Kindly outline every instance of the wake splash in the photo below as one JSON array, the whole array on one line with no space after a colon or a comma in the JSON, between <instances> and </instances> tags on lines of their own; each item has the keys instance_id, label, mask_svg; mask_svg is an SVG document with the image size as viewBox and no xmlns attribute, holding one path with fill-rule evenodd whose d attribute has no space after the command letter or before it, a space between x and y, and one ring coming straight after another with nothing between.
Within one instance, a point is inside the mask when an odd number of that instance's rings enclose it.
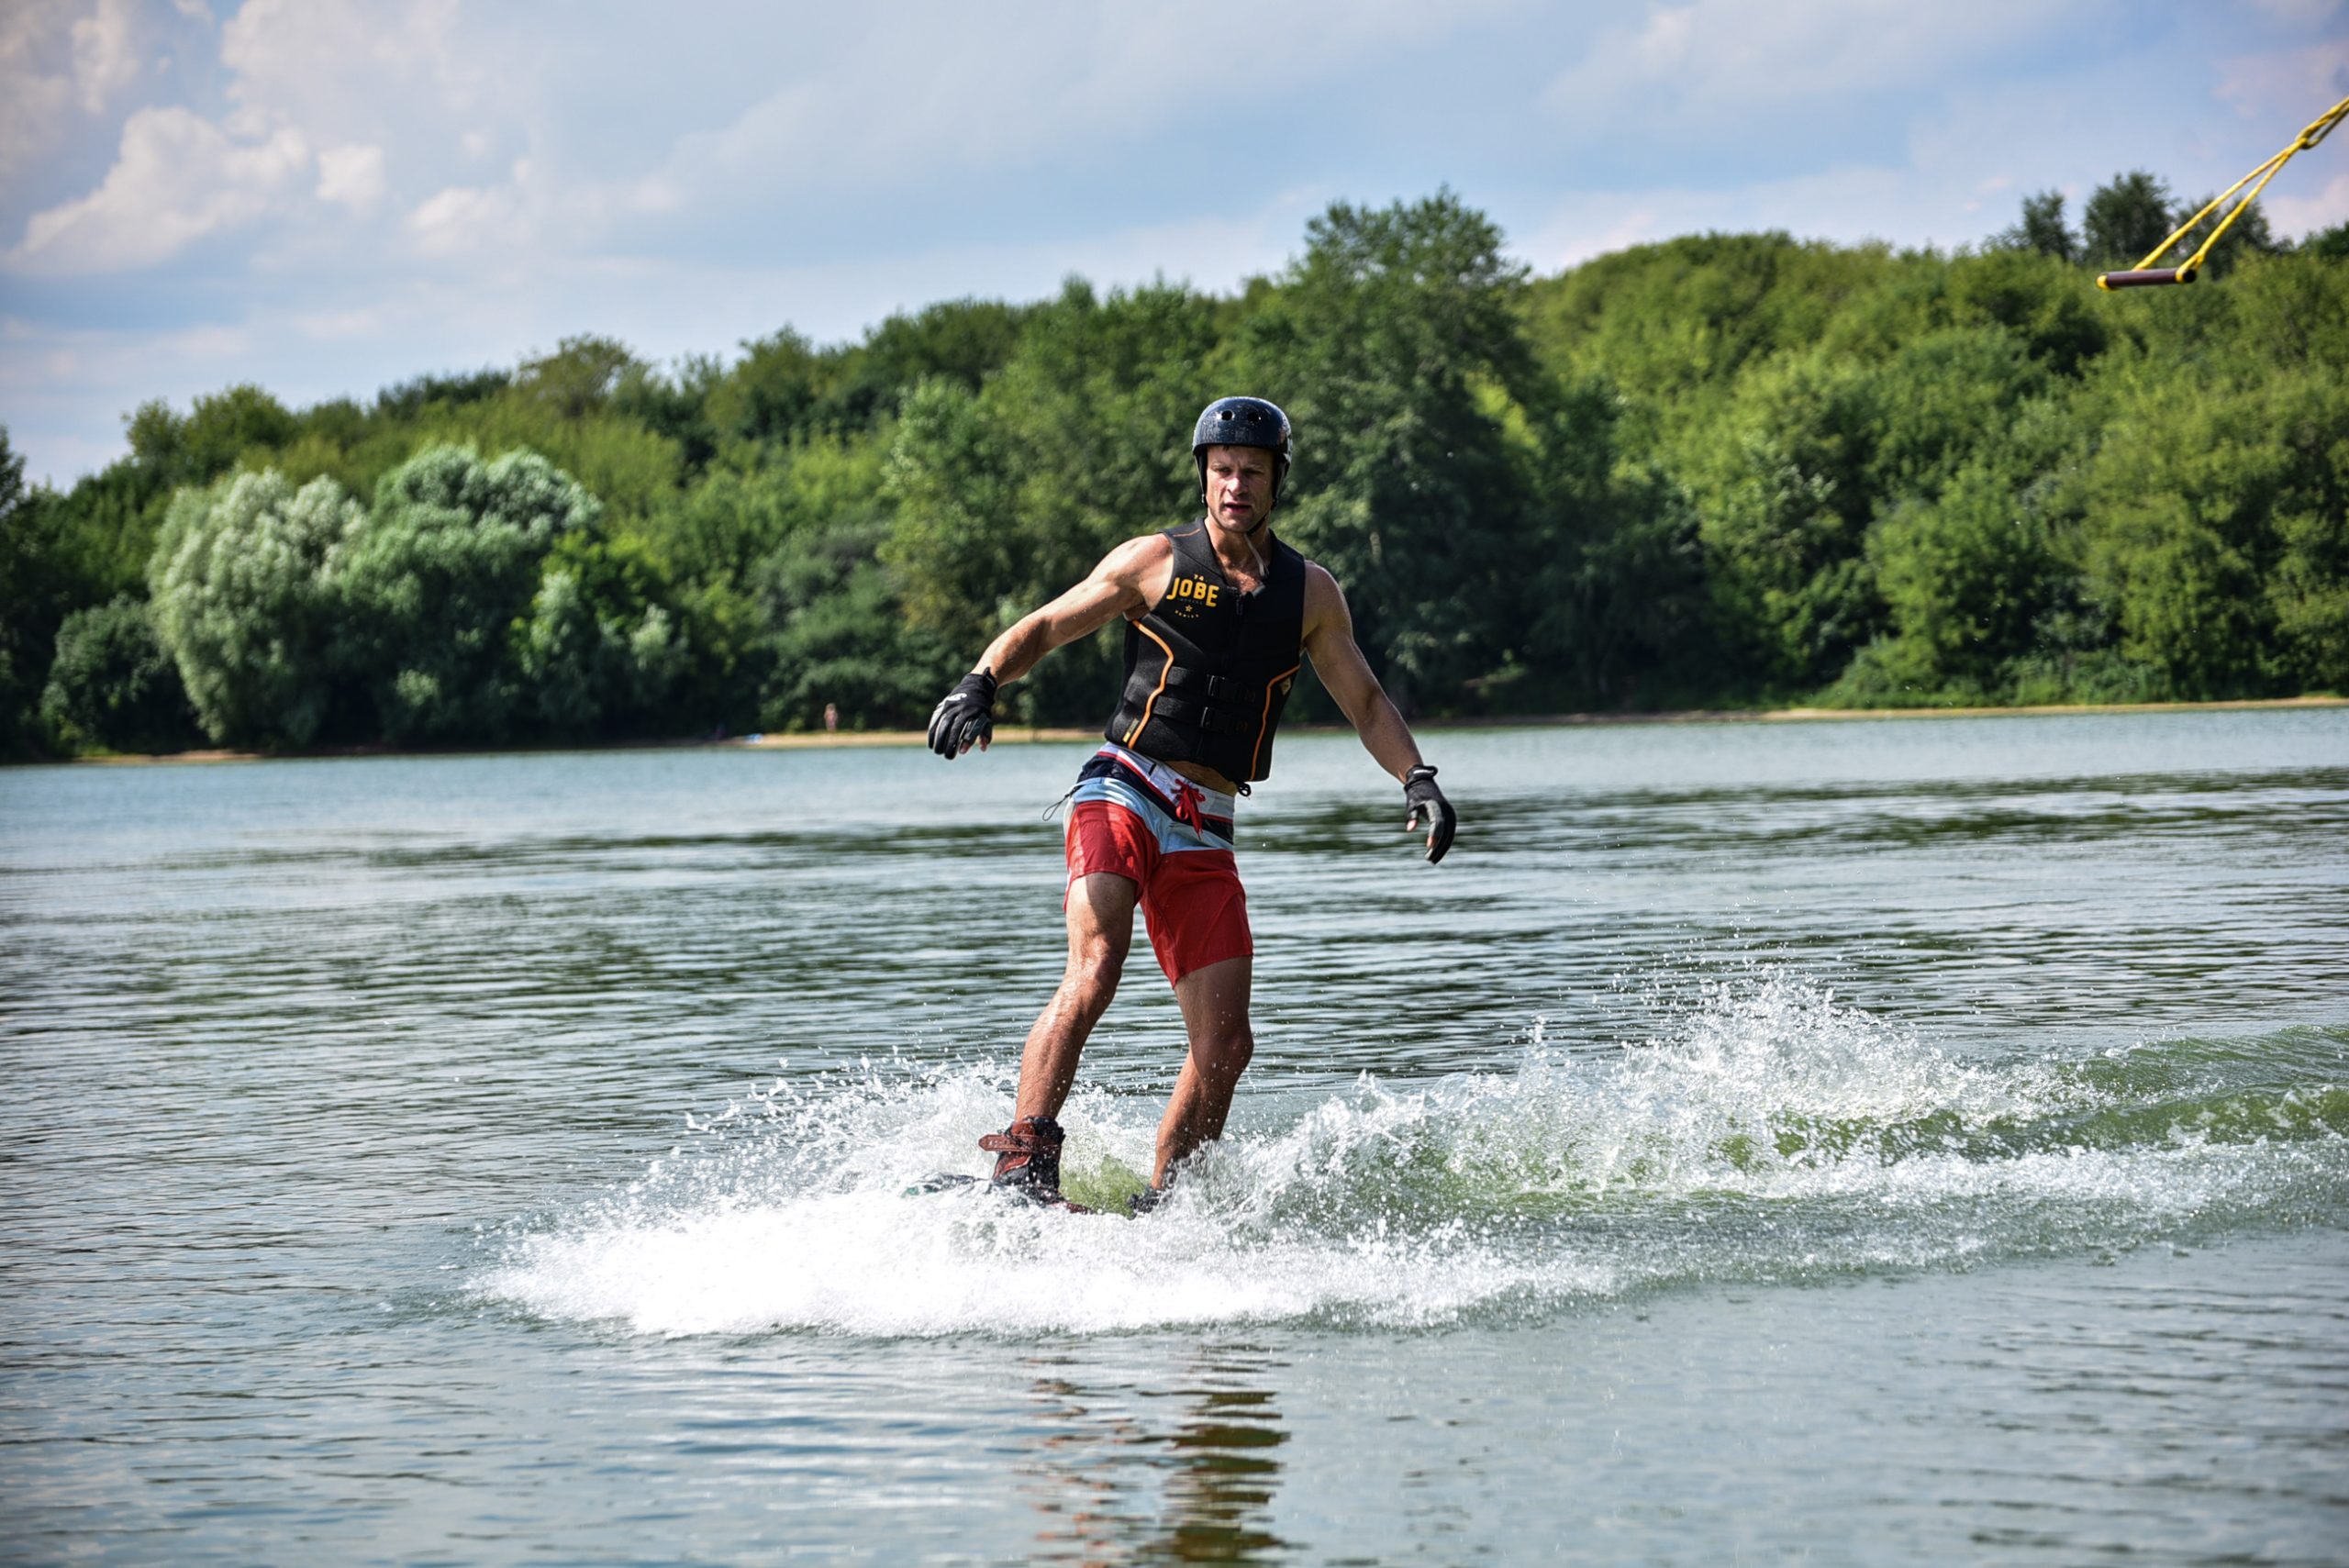
<instances>
[{"instance_id":1,"label":"wake splash","mask_svg":"<svg viewBox=\"0 0 2349 1568\"><path fill-rule=\"evenodd\" d=\"M2349 1211L2349 1029L2290 1030L2250 1041L2165 1041L2078 1062L1989 1064L1958 1061L1816 988L1783 981L1708 995L1665 1039L1600 1057L1553 1051L1537 1036L1515 1073L1463 1075L1399 1089L1365 1077L1342 1095L1304 1105L1259 1080L1244 1090L1233 1129L1146 1220L1042 1212L975 1187L907 1198L906 1187L938 1170L983 1170L974 1140L1008 1119L1010 1086L998 1071L886 1067L754 1091L624 1190L499 1244L501 1255L474 1282L485 1295L537 1315L663 1335L813 1331L879 1336L1077 1333L1286 1321L1406 1329L1545 1314L1581 1301L1706 1282L1788 1281L2047 1256L2098 1256L2156 1240L2192 1241L2239 1229L2336 1223ZM1078 1200L1119 1211L1147 1169L1158 1102L1089 1092L1066 1108L1065 1186Z\"/></svg>"}]
</instances>

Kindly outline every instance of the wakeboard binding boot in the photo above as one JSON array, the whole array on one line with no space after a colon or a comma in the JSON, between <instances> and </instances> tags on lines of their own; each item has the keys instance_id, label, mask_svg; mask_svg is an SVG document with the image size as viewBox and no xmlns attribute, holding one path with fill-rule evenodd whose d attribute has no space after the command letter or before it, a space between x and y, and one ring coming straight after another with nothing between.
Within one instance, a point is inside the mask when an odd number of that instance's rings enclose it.
<instances>
[{"instance_id":1,"label":"wakeboard binding boot","mask_svg":"<svg viewBox=\"0 0 2349 1568\"><path fill-rule=\"evenodd\" d=\"M1063 1128L1050 1117L1030 1117L1017 1119L1001 1133L985 1135L979 1140L980 1150L998 1155L989 1184L1038 1203L1072 1209L1080 1208L1061 1194L1061 1154L1065 1136Z\"/></svg>"},{"instance_id":2,"label":"wakeboard binding boot","mask_svg":"<svg viewBox=\"0 0 2349 1568\"><path fill-rule=\"evenodd\" d=\"M1141 1218L1154 1211L1164 1203L1174 1182L1178 1167L1170 1164L1161 1183L1147 1185L1128 1199L1128 1211L1132 1218Z\"/></svg>"}]
</instances>

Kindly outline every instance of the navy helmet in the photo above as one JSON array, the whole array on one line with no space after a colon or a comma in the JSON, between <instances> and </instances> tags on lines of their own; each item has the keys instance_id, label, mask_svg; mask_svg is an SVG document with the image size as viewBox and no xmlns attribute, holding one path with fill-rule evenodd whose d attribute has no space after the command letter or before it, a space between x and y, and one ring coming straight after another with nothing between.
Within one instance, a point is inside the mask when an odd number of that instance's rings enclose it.
<instances>
[{"instance_id":1,"label":"navy helmet","mask_svg":"<svg viewBox=\"0 0 2349 1568\"><path fill-rule=\"evenodd\" d=\"M1213 401L1199 417L1195 427L1193 448L1203 493L1206 486L1206 451L1211 446L1238 446L1261 448L1273 451L1275 465L1274 496L1276 501L1290 463L1292 431L1288 417L1275 405L1260 397L1230 396Z\"/></svg>"}]
</instances>

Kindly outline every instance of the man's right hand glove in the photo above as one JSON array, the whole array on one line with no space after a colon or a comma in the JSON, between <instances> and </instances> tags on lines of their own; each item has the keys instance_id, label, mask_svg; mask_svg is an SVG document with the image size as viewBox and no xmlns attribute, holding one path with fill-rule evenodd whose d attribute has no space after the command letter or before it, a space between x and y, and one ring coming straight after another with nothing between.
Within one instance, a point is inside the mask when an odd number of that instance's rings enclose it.
<instances>
[{"instance_id":1,"label":"man's right hand glove","mask_svg":"<svg viewBox=\"0 0 2349 1568\"><path fill-rule=\"evenodd\" d=\"M975 744L984 750L992 741L992 709L998 684L990 671L982 669L965 676L934 709L928 729L928 744L940 755L952 761Z\"/></svg>"},{"instance_id":2,"label":"man's right hand glove","mask_svg":"<svg viewBox=\"0 0 2349 1568\"><path fill-rule=\"evenodd\" d=\"M1418 832L1424 819L1427 829L1427 861L1432 864L1440 862L1451 847L1456 829L1456 813L1435 783L1437 769L1423 763L1410 769L1404 778L1404 789L1410 809L1407 820L1407 830Z\"/></svg>"}]
</instances>

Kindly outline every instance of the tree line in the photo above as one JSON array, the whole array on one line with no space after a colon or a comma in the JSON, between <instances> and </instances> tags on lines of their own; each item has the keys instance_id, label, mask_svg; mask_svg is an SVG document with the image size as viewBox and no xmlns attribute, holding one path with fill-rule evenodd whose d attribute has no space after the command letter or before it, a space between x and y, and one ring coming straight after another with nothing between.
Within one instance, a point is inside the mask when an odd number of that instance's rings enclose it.
<instances>
[{"instance_id":1,"label":"tree line","mask_svg":"<svg viewBox=\"0 0 2349 1568\"><path fill-rule=\"evenodd\" d=\"M605 338L574 338L514 369L432 376L295 411L250 384L128 417L128 455L61 492L29 486L0 434L0 749L19 756L95 750L576 742L813 727L830 704L850 728L912 728L999 627L1073 581L1117 540L1196 514L1188 428L1209 397L1241 390L1280 401L1297 425L1297 460L1275 527L1344 584L1366 655L1406 712L1428 717L1807 703L1886 706L2213 698L2349 689L2349 226L2287 247L2248 214L2193 287L2102 295L2090 269L2134 262L2187 210L2150 174L2126 173L2096 192L2073 227L2059 195L2029 196L2014 227L1954 254L1716 233L1639 247L1540 278L1507 258L1496 225L1449 192L1382 208L1337 204L1311 221L1291 263L1227 296L1164 284L1104 293L1075 278L1044 302L952 301L889 318L856 342L820 347L792 331L659 368ZM1102 718L1119 648L1115 628L1060 654L1006 695L1013 719L1084 725Z\"/></svg>"}]
</instances>

